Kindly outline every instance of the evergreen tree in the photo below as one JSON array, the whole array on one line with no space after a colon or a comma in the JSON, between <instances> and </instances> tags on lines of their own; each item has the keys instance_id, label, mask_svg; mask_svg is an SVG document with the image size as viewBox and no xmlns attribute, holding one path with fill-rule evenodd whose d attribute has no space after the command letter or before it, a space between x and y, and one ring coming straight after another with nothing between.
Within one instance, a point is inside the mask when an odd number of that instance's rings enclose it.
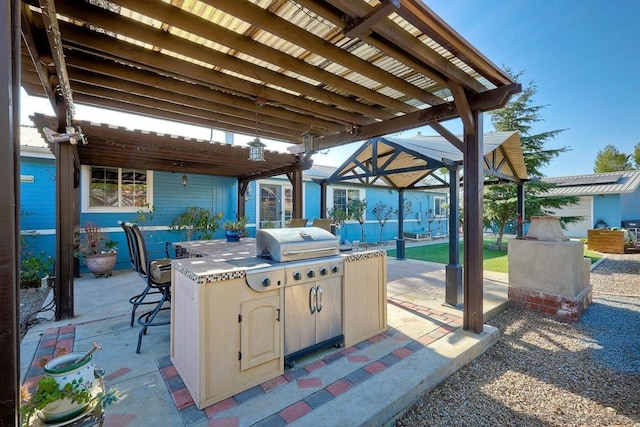
<instances>
[{"instance_id":1,"label":"evergreen tree","mask_svg":"<svg viewBox=\"0 0 640 427\"><path fill-rule=\"evenodd\" d=\"M613 172L627 170L632 170L633 168L630 160L632 156L621 152L613 145L607 145L597 153L593 171L596 173L600 173ZM636 145L636 154L639 154L638 145Z\"/></svg>"},{"instance_id":2,"label":"evergreen tree","mask_svg":"<svg viewBox=\"0 0 640 427\"><path fill-rule=\"evenodd\" d=\"M524 159L529 176L535 178L544 176L541 169L562 153L568 151L568 147L553 149L545 148L545 144L565 130L561 129L532 134L532 125L541 120L541 110L546 107L542 105L533 105L533 98L537 91L537 87L533 81L517 96L513 99L503 108L490 112L491 121L496 131L518 131L520 135ZM496 227L498 233L497 244L501 245L505 229L508 223L516 220L517 212L517 186L513 183L484 186L483 220L485 225L492 225ZM554 185L535 179L525 184L525 222L532 216L549 215L556 209L579 202L575 196L553 197L544 195ZM561 217L562 225L580 220L580 217ZM515 75L508 67L506 70L516 82L521 76L522 72Z\"/></svg>"}]
</instances>

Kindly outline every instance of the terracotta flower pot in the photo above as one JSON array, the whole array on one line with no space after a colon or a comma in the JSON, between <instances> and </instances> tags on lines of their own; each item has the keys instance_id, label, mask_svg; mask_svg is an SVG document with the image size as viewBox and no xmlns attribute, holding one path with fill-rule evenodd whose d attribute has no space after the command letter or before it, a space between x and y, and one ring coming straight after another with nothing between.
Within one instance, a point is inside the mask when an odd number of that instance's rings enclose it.
<instances>
[{"instance_id":1,"label":"terracotta flower pot","mask_svg":"<svg viewBox=\"0 0 640 427\"><path fill-rule=\"evenodd\" d=\"M117 258L117 253L113 252L99 254L86 257L85 260L87 267L96 277L102 275L106 276L110 276L113 269L115 265Z\"/></svg>"}]
</instances>

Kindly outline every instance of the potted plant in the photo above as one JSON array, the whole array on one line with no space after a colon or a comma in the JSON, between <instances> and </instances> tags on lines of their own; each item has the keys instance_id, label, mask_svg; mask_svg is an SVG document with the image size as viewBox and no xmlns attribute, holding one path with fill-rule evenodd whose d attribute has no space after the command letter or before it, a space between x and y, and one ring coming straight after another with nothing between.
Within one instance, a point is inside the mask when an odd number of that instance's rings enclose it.
<instances>
[{"instance_id":1,"label":"potted plant","mask_svg":"<svg viewBox=\"0 0 640 427\"><path fill-rule=\"evenodd\" d=\"M76 257L84 261L90 271L97 277L103 275L106 277L110 276L117 259L117 250L116 246L118 242L111 240L107 235L100 231L97 225L86 221L84 229L84 239L80 239L80 231L78 227L76 230L76 236L77 248L75 252Z\"/></svg>"},{"instance_id":2,"label":"potted plant","mask_svg":"<svg viewBox=\"0 0 640 427\"><path fill-rule=\"evenodd\" d=\"M94 342L92 349L85 353L72 353L66 354L66 349L61 349L53 359L42 358L41 363L45 372L45 376L39 380L35 391L32 395L26 386L21 387L21 399L23 403L20 409L23 425L31 425L37 417L46 424L68 422L86 413L97 406L105 407L115 403L119 398L116 390L107 390L102 381L102 372L96 369L92 362L92 353L101 347Z\"/></svg>"},{"instance_id":3,"label":"potted plant","mask_svg":"<svg viewBox=\"0 0 640 427\"><path fill-rule=\"evenodd\" d=\"M229 220L225 221L223 227L225 230L225 237L228 242L237 242L244 235L245 227L248 221L248 217L239 217L236 221Z\"/></svg>"},{"instance_id":4,"label":"potted plant","mask_svg":"<svg viewBox=\"0 0 640 427\"><path fill-rule=\"evenodd\" d=\"M192 206L186 208L184 212L179 215L170 225L170 230L185 230L187 240L192 240L192 238L200 240L207 240L212 239L215 233L219 228L219 222L223 216L223 212L219 212L215 214L205 208Z\"/></svg>"}]
</instances>

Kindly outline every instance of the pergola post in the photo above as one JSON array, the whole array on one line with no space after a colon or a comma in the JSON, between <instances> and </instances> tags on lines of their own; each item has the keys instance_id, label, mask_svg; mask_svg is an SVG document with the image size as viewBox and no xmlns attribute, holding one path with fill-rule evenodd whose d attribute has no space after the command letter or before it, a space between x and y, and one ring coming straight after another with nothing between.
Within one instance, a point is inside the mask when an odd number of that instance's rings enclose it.
<instances>
[{"instance_id":1,"label":"pergola post","mask_svg":"<svg viewBox=\"0 0 640 427\"><path fill-rule=\"evenodd\" d=\"M76 214L77 210L77 184L74 177L80 172L74 169L78 166L74 160L75 154L74 146L67 142L56 142L54 150L56 166L56 253L55 276L55 319L59 320L74 317L74 294L73 290L74 280L73 274L74 268L74 228L77 224ZM64 132L67 124L67 105L62 97L57 96L56 101L58 122L57 127L57 132Z\"/></svg>"},{"instance_id":2,"label":"pergola post","mask_svg":"<svg viewBox=\"0 0 640 427\"><path fill-rule=\"evenodd\" d=\"M301 169L296 168L293 172L291 181L293 194L292 195L293 200L292 213L292 218L302 218L303 212L303 173Z\"/></svg>"},{"instance_id":3,"label":"pergola post","mask_svg":"<svg viewBox=\"0 0 640 427\"><path fill-rule=\"evenodd\" d=\"M463 150L464 178L464 218L463 222L464 244L464 296L463 329L472 331L476 333L482 333L483 329L483 222L483 211L482 207L483 197L483 136L482 113L478 111L473 111L470 118L471 125L465 120Z\"/></svg>"},{"instance_id":4,"label":"pergola post","mask_svg":"<svg viewBox=\"0 0 640 427\"><path fill-rule=\"evenodd\" d=\"M463 295L462 266L459 259L459 193L460 186L459 181L459 166L449 167L449 193L450 206L449 217L449 263L446 267L445 303L456 308L461 308L463 301Z\"/></svg>"},{"instance_id":5,"label":"pergola post","mask_svg":"<svg viewBox=\"0 0 640 427\"><path fill-rule=\"evenodd\" d=\"M405 260L405 244L403 228L404 210L404 189L400 189L398 192L398 205L399 203L398 212L398 235L396 243L396 252L397 254L396 258L401 260Z\"/></svg>"},{"instance_id":6,"label":"pergola post","mask_svg":"<svg viewBox=\"0 0 640 427\"><path fill-rule=\"evenodd\" d=\"M327 216L327 182L323 181L321 182L320 183L320 218L326 218Z\"/></svg>"},{"instance_id":7,"label":"pergola post","mask_svg":"<svg viewBox=\"0 0 640 427\"><path fill-rule=\"evenodd\" d=\"M524 227L523 227L525 219L525 182L517 182L517 221L516 238L522 238L524 235Z\"/></svg>"},{"instance_id":8,"label":"pergola post","mask_svg":"<svg viewBox=\"0 0 640 427\"><path fill-rule=\"evenodd\" d=\"M19 425L19 407L20 399L19 388L20 356L18 311L19 287L19 214L20 210L19 197L19 140L20 120L19 97L20 73L20 2L16 0L2 2L0 9L0 18L3 25L0 40L0 56L5 66L1 67L0 76L0 163L0 175L3 184L0 190L0 196L5 204L0 218L3 230L2 237L3 241L0 247L0 347L0 365L4 367L0 372L0 425L6 426Z\"/></svg>"}]
</instances>

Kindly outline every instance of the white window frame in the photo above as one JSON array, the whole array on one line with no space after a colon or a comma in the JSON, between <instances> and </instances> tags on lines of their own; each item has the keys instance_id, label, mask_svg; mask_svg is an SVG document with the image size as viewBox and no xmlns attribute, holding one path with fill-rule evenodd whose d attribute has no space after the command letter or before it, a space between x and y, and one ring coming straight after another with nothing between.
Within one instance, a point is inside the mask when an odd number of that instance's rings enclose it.
<instances>
[{"instance_id":1,"label":"white window frame","mask_svg":"<svg viewBox=\"0 0 640 427\"><path fill-rule=\"evenodd\" d=\"M284 225L285 220L286 222L284 211L284 204L285 190L289 189L293 193L293 185L287 180L263 179L265 180L257 180L255 189L256 195L255 211L256 225L257 229L262 220L260 214L260 205L261 185L273 185L281 187L281 196L282 200L280 201L282 209L282 214L279 221ZM305 198L306 190L306 182L303 182L303 190L302 217L305 218L306 202Z\"/></svg>"},{"instance_id":2,"label":"white window frame","mask_svg":"<svg viewBox=\"0 0 640 427\"><path fill-rule=\"evenodd\" d=\"M435 217L439 218L446 217L447 213L446 212L442 212L442 205L447 203L447 197L443 196L434 196L434 217Z\"/></svg>"},{"instance_id":3,"label":"white window frame","mask_svg":"<svg viewBox=\"0 0 640 427\"><path fill-rule=\"evenodd\" d=\"M327 210L329 211L333 208L334 204L334 190L343 190L347 192L347 195L350 190L358 191L359 194L358 199L362 200L366 200L366 190L365 188L349 186L328 186L327 189ZM345 222L358 222L358 220L350 219ZM364 216L364 220L366 223L366 210ZM323 214L327 215L327 211ZM348 199L347 201L347 207L348 205Z\"/></svg>"},{"instance_id":4,"label":"white window frame","mask_svg":"<svg viewBox=\"0 0 640 427\"><path fill-rule=\"evenodd\" d=\"M90 206L90 192L91 166L86 165L82 165L81 172L81 211L84 213L136 213L140 211L146 212L151 210L151 206L153 206L153 171L150 170L146 170L147 180L147 202L146 206L115 207L109 206L94 207ZM122 176L122 168L118 168L118 174L119 186ZM104 167L106 166L96 166L94 167Z\"/></svg>"}]
</instances>

